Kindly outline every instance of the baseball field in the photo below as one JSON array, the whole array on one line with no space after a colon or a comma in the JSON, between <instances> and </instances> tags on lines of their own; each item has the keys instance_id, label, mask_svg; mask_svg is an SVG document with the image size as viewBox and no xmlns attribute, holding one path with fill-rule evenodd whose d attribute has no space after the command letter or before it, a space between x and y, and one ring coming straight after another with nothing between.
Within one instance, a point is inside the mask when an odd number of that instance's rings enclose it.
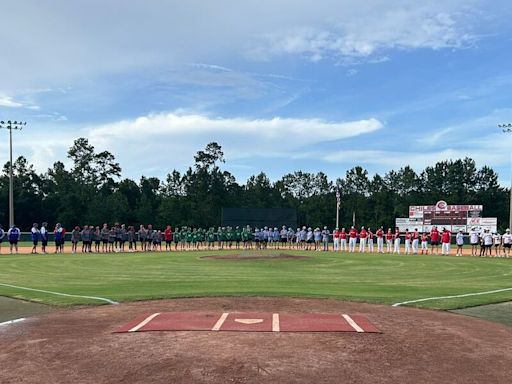
<instances>
[{"instance_id":1,"label":"baseball field","mask_svg":"<svg viewBox=\"0 0 512 384\"><path fill-rule=\"evenodd\" d=\"M0 327L0 343L9 353L0 355L0 364L6 368L0 375L2 382L156 382L255 382L339 382L341 377L346 382L445 382L456 383L487 382L506 383L509 377L512 355L509 343L512 327L445 311L512 300L512 259L492 258L316 252L287 250L247 251L220 251L89 254L0 255L0 296L21 300L5 299L3 305L12 309L27 300L47 305L45 310L20 322ZM243 327L278 316L282 319L317 315L319 320L335 313L369 322L378 333L319 332L245 332ZM211 316L213 322L234 317L227 332L199 331L185 322ZM173 325L155 323L157 315L162 319L180 316L182 323ZM135 325L138 332L115 333L125 325L125 331ZM152 320L153 328L143 329ZM0 317L0 323L13 319ZM315 318L309 324L318 327Z\"/></svg>"},{"instance_id":2,"label":"baseball field","mask_svg":"<svg viewBox=\"0 0 512 384\"><path fill-rule=\"evenodd\" d=\"M296 257L282 258L275 251L241 252L228 251L128 253L92 254L2 255L0 259L0 283L81 296L94 296L121 302L184 297L251 296L273 296L325 298L390 305L397 303L426 298L450 296L512 288L512 259L407 255L343 254L296 251L281 251ZM71 296L63 296L0 285L0 295L12 297L60 306L84 304L93 305L105 304L105 301ZM439 309L453 309L512 300L512 290L490 294L424 301L409 304L416 307ZM239 254L237 258L220 258L231 254ZM252 258L256 252L260 257Z\"/></svg>"}]
</instances>

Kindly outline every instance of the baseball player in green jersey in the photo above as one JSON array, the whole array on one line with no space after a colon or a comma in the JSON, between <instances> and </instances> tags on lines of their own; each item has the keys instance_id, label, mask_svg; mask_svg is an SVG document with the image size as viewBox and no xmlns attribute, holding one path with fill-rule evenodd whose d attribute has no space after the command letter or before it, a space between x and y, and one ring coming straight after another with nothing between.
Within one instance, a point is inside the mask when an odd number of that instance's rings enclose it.
<instances>
[{"instance_id":1,"label":"baseball player in green jersey","mask_svg":"<svg viewBox=\"0 0 512 384\"><path fill-rule=\"evenodd\" d=\"M212 250L214 247L216 236L215 229L212 227L211 226L207 233L207 243L208 250Z\"/></svg>"},{"instance_id":2,"label":"baseball player in green jersey","mask_svg":"<svg viewBox=\"0 0 512 384\"><path fill-rule=\"evenodd\" d=\"M234 238L234 235L232 227L230 227L228 226L225 233L226 237L227 246L230 250L232 247L233 242Z\"/></svg>"},{"instance_id":3,"label":"baseball player in green jersey","mask_svg":"<svg viewBox=\"0 0 512 384\"><path fill-rule=\"evenodd\" d=\"M181 235L181 233L178 227L177 226L173 235L173 239L175 251L179 250L178 249L178 245L180 241Z\"/></svg>"},{"instance_id":4,"label":"baseball player in green jersey","mask_svg":"<svg viewBox=\"0 0 512 384\"><path fill-rule=\"evenodd\" d=\"M186 245L188 250L190 250L193 246L193 240L194 236L193 232L191 228L188 228L186 235Z\"/></svg>"},{"instance_id":5,"label":"baseball player in green jersey","mask_svg":"<svg viewBox=\"0 0 512 384\"><path fill-rule=\"evenodd\" d=\"M198 244L198 233L196 228L194 228L191 233L190 240L191 242L192 250L197 250Z\"/></svg>"},{"instance_id":6,"label":"baseball player in green jersey","mask_svg":"<svg viewBox=\"0 0 512 384\"><path fill-rule=\"evenodd\" d=\"M249 235L249 231L245 226L240 233L242 244L243 242L243 249L248 249Z\"/></svg>"},{"instance_id":7,"label":"baseball player in green jersey","mask_svg":"<svg viewBox=\"0 0 512 384\"><path fill-rule=\"evenodd\" d=\"M239 226L237 226L234 231L234 238L236 246L236 249L239 250L240 248L240 243L242 239L241 236L241 231Z\"/></svg>"},{"instance_id":8,"label":"baseball player in green jersey","mask_svg":"<svg viewBox=\"0 0 512 384\"><path fill-rule=\"evenodd\" d=\"M218 245L218 250L224 249L223 248L223 236L224 238L223 229L220 227L218 227L216 234Z\"/></svg>"},{"instance_id":9,"label":"baseball player in green jersey","mask_svg":"<svg viewBox=\"0 0 512 384\"><path fill-rule=\"evenodd\" d=\"M184 226L182 229L181 234L181 239L180 246L182 251L186 249L188 233L188 227Z\"/></svg>"}]
</instances>

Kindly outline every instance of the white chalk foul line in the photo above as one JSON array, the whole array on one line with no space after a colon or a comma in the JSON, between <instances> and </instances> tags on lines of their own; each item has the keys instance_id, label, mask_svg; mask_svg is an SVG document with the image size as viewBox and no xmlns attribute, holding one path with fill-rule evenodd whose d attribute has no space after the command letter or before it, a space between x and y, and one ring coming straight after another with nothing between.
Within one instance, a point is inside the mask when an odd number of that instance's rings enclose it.
<instances>
[{"instance_id":1,"label":"white chalk foul line","mask_svg":"<svg viewBox=\"0 0 512 384\"><path fill-rule=\"evenodd\" d=\"M110 299L106 298L90 296L86 296L69 294L50 291L31 288L12 285L8 284L0 283L0 286L2 286L14 288L22 290L25 290L38 292L51 294L60 296L71 297L85 298L90 299L102 301L115 305L119 304L119 303Z\"/></svg>"},{"instance_id":2,"label":"white chalk foul line","mask_svg":"<svg viewBox=\"0 0 512 384\"><path fill-rule=\"evenodd\" d=\"M223 324L227 318L229 314L230 313L223 313L218 320L214 326L213 325L212 331L219 331Z\"/></svg>"},{"instance_id":3,"label":"white chalk foul line","mask_svg":"<svg viewBox=\"0 0 512 384\"><path fill-rule=\"evenodd\" d=\"M456 298L483 295L497 293L501 292L510 291L512 290L512 288L504 288L506 289L502 289L490 291L480 292L449 296L433 297L414 300L407 301L393 304L392 307L397 307L402 305L414 303L434 300L438 300Z\"/></svg>"},{"instance_id":4,"label":"white chalk foul line","mask_svg":"<svg viewBox=\"0 0 512 384\"><path fill-rule=\"evenodd\" d=\"M13 320L7 321L0 323L0 326L4 326L13 324L24 321L25 320L27 320L24 318L17 318L19 319L15 319Z\"/></svg>"},{"instance_id":5,"label":"white chalk foul line","mask_svg":"<svg viewBox=\"0 0 512 384\"><path fill-rule=\"evenodd\" d=\"M277 313L273 313L272 318L272 332L280 332L280 321L279 314Z\"/></svg>"},{"instance_id":6,"label":"white chalk foul line","mask_svg":"<svg viewBox=\"0 0 512 384\"><path fill-rule=\"evenodd\" d=\"M129 330L127 331L130 332L135 332L141 328L146 325L156 317L161 314L159 313L155 313L149 316L137 325Z\"/></svg>"},{"instance_id":7,"label":"white chalk foul line","mask_svg":"<svg viewBox=\"0 0 512 384\"><path fill-rule=\"evenodd\" d=\"M363 333L365 332L350 316L346 314L342 314L342 316L354 330L359 333Z\"/></svg>"}]
</instances>

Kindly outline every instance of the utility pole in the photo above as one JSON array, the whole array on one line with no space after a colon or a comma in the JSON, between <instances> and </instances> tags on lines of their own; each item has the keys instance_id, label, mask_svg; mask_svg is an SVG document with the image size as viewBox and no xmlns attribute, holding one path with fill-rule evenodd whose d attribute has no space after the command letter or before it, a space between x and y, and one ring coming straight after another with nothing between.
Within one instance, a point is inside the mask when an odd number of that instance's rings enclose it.
<instances>
[{"instance_id":1,"label":"utility pole","mask_svg":"<svg viewBox=\"0 0 512 384\"><path fill-rule=\"evenodd\" d=\"M9 227L12 227L14 224L14 207L13 184L13 167L12 144L12 130L21 130L26 124L26 122L16 121L10 121L5 122L0 120L0 129L5 129L9 130L10 157L9 168Z\"/></svg>"},{"instance_id":2,"label":"utility pole","mask_svg":"<svg viewBox=\"0 0 512 384\"><path fill-rule=\"evenodd\" d=\"M511 159L511 181L510 192L509 213L509 226L508 228L512 230L512 157ZM507 123L509 124L498 124L498 127L502 129L503 133L512 133L512 123Z\"/></svg>"}]
</instances>

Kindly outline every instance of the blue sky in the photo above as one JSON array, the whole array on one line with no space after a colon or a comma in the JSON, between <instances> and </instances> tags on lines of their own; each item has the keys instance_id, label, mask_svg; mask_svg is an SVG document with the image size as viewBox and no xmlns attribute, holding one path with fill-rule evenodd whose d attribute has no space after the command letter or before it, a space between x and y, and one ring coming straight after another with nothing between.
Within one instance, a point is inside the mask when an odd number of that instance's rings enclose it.
<instances>
[{"instance_id":1,"label":"blue sky","mask_svg":"<svg viewBox=\"0 0 512 384\"><path fill-rule=\"evenodd\" d=\"M333 180L359 164L374 174L409 165L418 171L440 160L474 157L478 166L489 165L498 170L502 184L509 185L512 139L497 128L497 124L512 122L512 28L510 24L512 8L507 1L330 1L151 1L42 1L3 1L0 5L2 17L0 76L0 119L27 120L27 129L15 134L15 155L24 154L42 173L57 160L66 161L65 153L76 137L87 137L98 150L110 149L122 166L124 176L137 179L142 175L164 177L171 169L185 170L193 161L193 155L212 140L222 145L226 156L225 167L241 182L263 170L274 180L294 170L323 171ZM0 131L0 163L8 160L7 131Z\"/></svg>"}]
</instances>

